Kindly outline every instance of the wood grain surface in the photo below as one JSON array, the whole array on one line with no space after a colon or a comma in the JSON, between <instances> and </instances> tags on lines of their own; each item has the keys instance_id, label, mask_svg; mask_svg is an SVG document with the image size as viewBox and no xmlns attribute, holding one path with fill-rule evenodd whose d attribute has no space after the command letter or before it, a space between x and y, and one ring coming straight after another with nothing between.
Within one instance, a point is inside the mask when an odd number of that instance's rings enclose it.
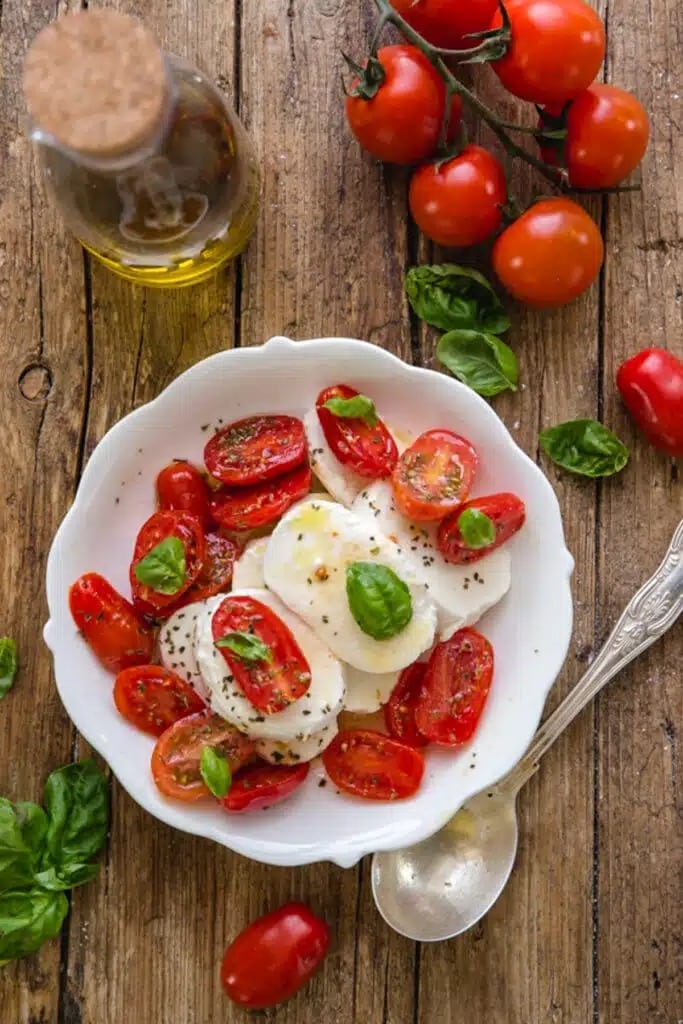
<instances>
[{"instance_id":1,"label":"wood grain surface","mask_svg":"<svg viewBox=\"0 0 683 1024\"><path fill-rule=\"evenodd\" d=\"M20 65L29 41L46 21L75 4L2 0L0 82L0 347L2 351L0 475L7 491L0 505L0 633L17 637L22 667L14 690L0 705L0 792L14 799L37 799L49 771L86 751L60 705L40 630L46 616L43 588L46 555L55 529L72 501L84 463L103 433L128 410L152 398L179 373L211 352L285 333L297 338L336 334L364 337L424 366L434 366L434 337L409 318L402 285L405 267L434 255L408 224L405 172L380 167L362 156L345 129L339 84L342 50L362 56L372 27L371 0L118 0L113 6L143 16L167 48L200 64L230 94L255 142L264 174L263 209L256 236L241 261L214 281L174 295L132 288L83 256L47 199L29 143L20 92ZM520 799L521 839L517 867L501 900L475 929L450 943L420 947L391 933L373 909L367 861L349 872L326 864L292 871L261 866L153 821L113 782L113 828L99 879L76 892L63 936L29 959L0 969L0 1021L5 1024L226 1024L247 1019L221 995L217 969L224 946L253 916L291 898L304 898L334 926L334 948L323 969L304 993L272 1016L285 1024L675 1024L683 1017L683 753L682 635L680 626L606 690L561 739ZM536 459L539 428L581 415L601 417L630 445L633 459L620 477L597 484L574 479L543 463L561 502L570 550L576 555L574 636L566 666L549 700L548 709L576 682L630 595L655 567L683 510L680 470L639 441L614 392L615 369L627 354L660 343L683 355L683 146L681 141L683 6L676 0L601 0L608 29L607 78L637 92L652 114L654 137L642 171L643 192L589 203L606 233L607 260L599 285L565 311L542 315L513 310L513 341L522 362L523 387L494 405L522 447ZM522 116L485 71L477 75L478 88L512 117ZM528 199L539 182L517 167L517 192Z\"/></svg>"}]
</instances>

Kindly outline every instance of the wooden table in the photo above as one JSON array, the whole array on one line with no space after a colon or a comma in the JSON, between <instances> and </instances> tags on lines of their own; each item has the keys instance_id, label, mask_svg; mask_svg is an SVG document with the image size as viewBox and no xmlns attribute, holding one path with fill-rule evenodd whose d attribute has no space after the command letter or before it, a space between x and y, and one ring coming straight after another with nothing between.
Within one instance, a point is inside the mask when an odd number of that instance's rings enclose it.
<instances>
[{"instance_id":1,"label":"wooden table","mask_svg":"<svg viewBox=\"0 0 683 1024\"><path fill-rule=\"evenodd\" d=\"M180 372L210 353L283 333L299 338L338 333L364 337L422 365L434 365L434 337L411 323L401 285L406 266L434 255L417 237L406 215L406 174L366 161L345 130L340 93L341 49L362 56L371 26L371 2L335 0L122 0L116 5L144 16L166 47L203 65L234 98L259 150L265 178L259 233L238 265L208 285L170 295L131 288L85 257L47 201L29 144L20 94L20 64L29 41L46 20L75 3L3 0L0 99L0 304L2 376L0 631L17 637L23 667L15 688L0 707L0 792L16 799L36 799L49 770L87 752L60 705L43 641L45 559L53 534L73 498L83 465L104 432L128 410L151 399ZM114 781L112 833L99 880L75 892L65 933L36 956L0 971L0 1019L6 1024L211 1024L246 1019L221 994L217 970L224 945L252 917L291 898L305 898L334 925L335 946L323 970L301 997L276 1014L288 1024L675 1024L683 1015L681 946L683 657L680 626L601 697L564 736L521 798L521 846L516 871L502 899L479 926L453 942L420 948L390 932L374 910L367 863L346 871L327 865L283 871L254 864L209 843L170 830L141 811ZM609 29L608 77L637 92L653 115L654 137L643 171L643 192L589 203L605 231L607 258L600 284L567 310L543 316L517 311L511 338L521 357L524 385L494 405L523 448L536 458L539 427L579 416L597 416L614 428L632 448L631 463L619 477L597 484L569 477L544 463L561 501L570 548L576 557L574 635L567 664L548 703L552 707L582 673L627 599L657 564L683 508L680 470L637 438L614 389L615 369L626 356L651 343L683 353L681 50L683 8L677 0L600 0ZM480 75L488 98L504 102L487 71ZM519 192L531 195L532 176L518 167Z\"/></svg>"}]
</instances>

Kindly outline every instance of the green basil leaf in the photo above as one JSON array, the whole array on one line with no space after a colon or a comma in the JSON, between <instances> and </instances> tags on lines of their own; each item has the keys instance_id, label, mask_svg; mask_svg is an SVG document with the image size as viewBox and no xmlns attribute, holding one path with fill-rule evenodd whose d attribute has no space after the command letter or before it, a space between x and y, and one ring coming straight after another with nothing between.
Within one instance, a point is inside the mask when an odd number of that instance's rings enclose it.
<instances>
[{"instance_id":1,"label":"green basil leaf","mask_svg":"<svg viewBox=\"0 0 683 1024\"><path fill-rule=\"evenodd\" d=\"M68 910L68 902L63 892L54 892L36 888L31 889L11 890L0 893L0 965L35 952L48 940L58 935Z\"/></svg>"},{"instance_id":2,"label":"green basil leaf","mask_svg":"<svg viewBox=\"0 0 683 1024\"><path fill-rule=\"evenodd\" d=\"M516 390L519 378L519 367L516 355L503 341L492 334L471 330L456 330L443 335L437 346L437 358L456 377L480 395L490 397L506 390Z\"/></svg>"},{"instance_id":3,"label":"green basil leaf","mask_svg":"<svg viewBox=\"0 0 683 1024\"><path fill-rule=\"evenodd\" d=\"M430 324L445 331L461 329L478 330L496 335L509 330L510 324L500 299L485 277L477 270L452 264L413 267L408 272L405 285L410 304L418 317Z\"/></svg>"},{"instance_id":4,"label":"green basil leaf","mask_svg":"<svg viewBox=\"0 0 683 1024\"><path fill-rule=\"evenodd\" d=\"M86 883L95 878L99 871L99 863L82 863L70 864L58 869L52 866L35 874L35 881L45 889L52 891L60 891L67 890Z\"/></svg>"},{"instance_id":5,"label":"green basil leaf","mask_svg":"<svg viewBox=\"0 0 683 1024\"><path fill-rule=\"evenodd\" d=\"M14 640L8 637L0 638L0 700L10 691L15 679L17 670L17 661L16 644Z\"/></svg>"},{"instance_id":6,"label":"green basil leaf","mask_svg":"<svg viewBox=\"0 0 683 1024\"><path fill-rule=\"evenodd\" d=\"M178 592L184 584L186 576L186 562L184 545L178 537L169 536L153 547L134 567L135 576L138 581L159 593L166 595L172 595Z\"/></svg>"},{"instance_id":7,"label":"green basil leaf","mask_svg":"<svg viewBox=\"0 0 683 1024\"><path fill-rule=\"evenodd\" d=\"M333 397L325 402L324 406L337 417L342 418L361 419L370 427L374 427L378 419L374 402L365 395L360 394L349 398Z\"/></svg>"},{"instance_id":8,"label":"green basil leaf","mask_svg":"<svg viewBox=\"0 0 683 1024\"><path fill-rule=\"evenodd\" d=\"M467 546L475 550L486 547L493 543L496 538L496 530L493 521L483 512L475 508L468 508L459 515L457 522L460 533Z\"/></svg>"},{"instance_id":9,"label":"green basil leaf","mask_svg":"<svg viewBox=\"0 0 683 1024\"><path fill-rule=\"evenodd\" d=\"M215 647L228 649L244 662L251 663L262 661L271 662L272 654L270 648L256 636L247 632L235 631L225 635L215 642Z\"/></svg>"},{"instance_id":10,"label":"green basil leaf","mask_svg":"<svg viewBox=\"0 0 683 1024\"><path fill-rule=\"evenodd\" d=\"M391 568L381 564L358 561L348 566L346 570L346 592L350 610L354 619L362 631L377 640L389 639L402 631L412 619L412 601L409 589Z\"/></svg>"},{"instance_id":11,"label":"green basil leaf","mask_svg":"<svg viewBox=\"0 0 683 1024\"><path fill-rule=\"evenodd\" d=\"M209 746L204 746L200 759L200 774L209 791L220 800L226 796L230 788L232 780L230 765L226 759Z\"/></svg>"},{"instance_id":12,"label":"green basil leaf","mask_svg":"<svg viewBox=\"0 0 683 1024\"><path fill-rule=\"evenodd\" d=\"M582 419L563 423L545 430L540 434L540 443L543 450L554 462L570 472L592 478L611 476L623 469L629 460L629 451L611 430L594 420Z\"/></svg>"},{"instance_id":13,"label":"green basil leaf","mask_svg":"<svg viewBox=\"0 0 683 1024\"><path fill-rule=\"evenodd\" d=\"M0 891L11 889L32 884L34 874L42 853L47 830L47 819L43 810L38 805L26 802L13 805L8 799L0 798Z\"/></svg>"},{"instance_id":14,"label":"green basil leaf","mask_svg":"<svg viewBox=\"0 0 683 1024\"><path fill-rule=\"evenodd\" d=\"M55 867L60 874L71 865L81 865L98 853L106 838L109 816L107 781L103 773L91 759L69 765L52 773L48 778L45 789L45 803L48 815L47 846L44 868Z\"/></svg>"}]
</instances>

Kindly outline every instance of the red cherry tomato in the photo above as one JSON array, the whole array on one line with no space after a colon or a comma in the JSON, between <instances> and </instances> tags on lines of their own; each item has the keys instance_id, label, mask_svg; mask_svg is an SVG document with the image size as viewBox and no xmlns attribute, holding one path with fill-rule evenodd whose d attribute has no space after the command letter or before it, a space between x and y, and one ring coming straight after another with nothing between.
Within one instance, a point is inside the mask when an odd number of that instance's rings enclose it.
<instances>
[{"instance_id":1,"label":"red cherry tomato","mask_svg":"<svg viewBox=\"0 0 683 1024\"><path fill-rule=\"evenodd\" d=\"M409 519L426 522L442 519L465 500L469 493L478 464L478 457L475 450L467 440L449 431L436 429L428 431L419 436L402 454L392 478L394 498L399 511Z\"/></svg>"},{"instance_id":2,"label":"red cherry tomato","mask_svg":"<svg viewBox=\"0 0 683 1024\"><path fill-rule=\"evenodd\" d=\"M196 516L205 529L209 521L209 503L210 491L204 476L196 467L187 461L176 460L161 470L156 479L156 488L158 503L161 510L187 511Z\"/></svg>"},{"instance_id":3,"label":"red cherry tomato","mask_svg":"<svg viewBox=\"0 0 683 1024\"><path fill-rule=\"evenodd\" d=\"M205 562L206 546L200 522L197 517L187 512L175 511L161 511L155 513L144 523L137 536L129 575L134 601L143 610L159 611L176 602L181 595L186 592L199 575ZM176 591L170 594L163 593L137 579L136 570L140 562L160 543L170 537L174 537L180 540L184 548L185 566L184 580Z\"/></svg>"},{"instance_id":4,"label":"red cherry tomato","mask_svg":"<svg viewBox=\"0 0 683 1024\"><path fill-rule=\"evenodd\" d=\"M493 16L498 7L498 0L394 0L393 5L395 10L424 38L433 45L445 49L467 49L476 46L481 40L468 38L471 34L486 31L489 27Z\"/></svg>"},{"instance_id":5,"label":"red cherry tomato","mask_svg":"<svg viewBox=\"0 0 683 1024\"><path fill-rule=\"evenodd\" d=\"M210 502L211 513L216 522L225 529L241 532L269 525L279 520L290 507L309 493L312 479L310 467L307 463L276 479L242 488L223 488L214 494Z\"/></svg>"},{"instance_id":6,"label":"red cherry tomato","mask_svg":"<svg viewBox=\"0 0 683 1024\"><path fill-rule=\"evenodd\" d=\"M371 730L346 730L339 733L322 754L323 764L332 782L340 789L357 796L369 799L386 801L410 797L418 790L424 770L423 756L412 747Z\"/></svg>"},{"instance_id":7,"label":"red cherry tomato","mask_svg":"<svg viewBox=\"0 0 683 1024\"><path fill-rule=\"evenodd\" d=\"M226 797L222 801L223 806L228 812L237 813L269 807L289 797L305 781L310 767L307 762L294 765L255 764L240 771L234 779Z\"/></svg>"},{"instance_id":8,"label":"red cherry tomato","mask_svg":"<svg viewBox=\"0 0 683 1024\"><path fill-rule=\"evenodd\" d=\"M450 746L459 746L469 741L475 732L487 699L493 674L494 659L493 650L488 640L474 629L467 627L458 631L447 641L438 645L431 654L415 709L415 722L420 732L434 742Z\"/></svg>"},{"instance_id":9,"label":"red cherry tomato","mask_svg":"<svg viewBox=\"0 0 683 1024\"><path fill-rule=\"evenodd\" d=\"M299 419L285 415L250 417L231 424L217 432L207 443L204 450L204 459L210 474L217 480L230 486L246 486L260 483L283 475L302 463L306 458L306 441L303 425Z\"/></svg>"},{"instance_id":10,"label":"red cherry tomato","mask_svg":"<svg viewBox=\"0 0 683 1024\"><path fill-rule=\"evenodd\" d=\"M289 903L279 909L257 919L241 932L226 950L221 968L221 981L227 996L235 1003L246 1009L263 1009L275 1006L289 999L307 983L320 966L329 949L330 935L327 925L302 903Z\"/></svg>"},{"instance_id":11,"label":"red cherry tomato","mask_svg":"<svg viewBox=\"0 0 683 1024\"><path fill-rule=\"evenodd\" d=\"M412 747L419 748L427 745L428 741L419 731L415 723L415 707L427 666L427 662L416 662L401 672L399 679L391 694L388 702L384 706L384 713L387 729L392 737Z\"/></svg>"},{"instance_id":12,"label":"red cherry tomato","mask_svg":"<svg viewBox=\"0 0 683 1024\"><path fill-rule=\"evenodd\" d=\"M668 351L651 347L635 355L622 364L617 375L617 385L622 398L637 426L651 444L656 448L675 458L683 458L683 363Z\"/></svg>"},{"instance_id":13,"label":"red cherry tomato","mask_svg":"<svg viewBox=\"0 0 683 1024\"><path fill-rule=\"evenodd\" d=\"M457 508L440 523L438 534L438 547L446 562L454 564L470 564L479 560L499 547L512 537L523 526L526 514L525 505L516 495L509 493L499 493L492 495L472 499ZM495 540L482 548L471 548L462 536L459 525L460 516L470 508L484 514L492 521L495 531Z\"/></svg>"},{"instance_id":14,"label":"red cherry tomato","mask_svg":"<svg viewBox=\"0 0 683 1024\"><path fill-rule=\"evenodd\" d=\"M74 622L95 655L108 670L116 672L128 667L148 663L151 659L154 646L154 634L142 620L132 605L126 600L101 576L95 573L86 573L73 584L69 592L69 605Z\"/></svg>"},{"instance_id":15,"label":"red cherry tomato","mask_svg":"<svg viewBox=\"0 0 683 1024\"><path fill-rule=\"evenodd\" d=\"M352 132L364 149L377 159L387 162L401 164L414 164L431 156L436 150L444 115L446 96L444 82L429 61L416 46L396 45L382 48L378 51L377 58L384 71L384 78L372 98L350 95L346 99L346 116ZM454 95L451 106L448 139L454 139L459 129L462 115L462 101Z\"/></svg>"},{"instance_id":16,"label":"red cherry tomato","mask_svg":"<svg viewBox=\"0 0 683 1024\"><path fill-rule=\"evenodd\" d=\"M551 308L565 305L584 292L597 279L604 257L604 246L598 227L590 216L576 203L566 198L551 198L535 203L500 235L494 245L492 256L494 269L505 288L519 301L535 308Z\"/></svg>"},{"instance_id":17,"label":"red cherry tomato","mask_svg":"<svg viewBox=\"0 0 683 1024\"><path fill-rule=\"evenodd\" d=\"M539 104L565 103L589 87L596 77L605 55L606 41L604 26L597 12L582 0L507 0L506 6L511 25L512 38L506 56L491 65L506 89L519 98ZM502 23L501 12L497 11L492 21L492 28L499 28Z\"/></svg>"},{"instance_id":18,"label":"red cherry tomato","mask_svg":"<svg viewBox=\"0 0 683 1024\"><path fill-rule=\"evenodd\" d=\"M502 211L507 199L505 175L502 165L494 156L480 146L467 145L459 155L445 162L422 165L416 170L411 179L409 194L409 203L412 216L420 230L432 241L447 247L467 247L486 241L497 231L502 222Z\"/></svg>"},{"instance_id":19,"label":"red cherry tomato","mask_svg":"<svg viewBox=\"0 0 683 1024\"><path fill-rule=\"evenodd\" d=\"M201 778L200 767L201 754L205 746L211 746L220 755L227 759L234 774L250 760L254 751L253 744L233 726L206 708L201 712L184 717L171 726L159 737L152 753L151 768L155 784L164 795L186 802L193 802L211 795Z\"/></svg>"},{"instance_id":20,"label":"red cherry tomato","mask_svg":"<svg viewBox=\"0 0 683 1024\"><path fill-rule=\"evenodd\" d=\"M398 451L394 440L381 418L371 427L362 419L336 416L324 404L334 398L351 399L360 393L347 385L337 385L323 389L316 401L316 409L320 424L328 444L339 461L364 478L378 479L390 476L398 459Z\"/></svg>"},{"instance_id":21,"label":"red cherry tomato","mask_svg":"<svg viewBox=\"0 0 683 1024\"><path fill-rule=\"evenodd\" d=\"M206 550L204 563L200 573L195 581L176 603L163 609L165 616L190 603L205 600L221 592L228 590L232 581L234 564L241 551L240 545L234 540L221 534L212 532L205 535Z\"/></svg>"},{"instance_id":22,"label":"red cherry tomato","mask_svg":"<svg viewBox=\"0 0 683 1024\"><path fill-rule=\"evenodd\" d=\"M289 627L270 608L254 598L242 596L229 596L221 604L212 617L212 634L237 684L251 703L266 714L275 714L303 696L309 690L311 679L310 667ZM243 655L223 645L224 638L235 633L247 634L261 643L265 657L258 657L258 651L245 651Z\"/></svg>"},{"instance_id":23,"label":"red cherry tomato","mask_svg":"<svg viewBox=\"0 0 683 1024\"><path fill-rule=\"evenodd\" d=\"M204 710L204 703L187 683L172 671L157 665L146 665L124 669L117 676L114 687L114 702L121 715L141 730L158 736L180 719Z\"/></svg>"}]
</instances>

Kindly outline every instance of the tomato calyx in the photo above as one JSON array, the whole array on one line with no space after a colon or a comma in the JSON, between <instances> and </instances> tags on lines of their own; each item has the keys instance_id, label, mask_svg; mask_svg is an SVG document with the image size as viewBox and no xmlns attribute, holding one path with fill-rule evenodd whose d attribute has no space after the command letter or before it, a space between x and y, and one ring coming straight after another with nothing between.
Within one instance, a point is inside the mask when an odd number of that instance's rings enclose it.
<instances>
[{"instance_id":1,"label":"tomato calyx","mask_svg":"<svg viewBox=\"0 0 683 1024\"><path fill-rule=\"evenodd\" d=\"M382 65L375 55L372 55L364 66L360 65L352 58L342 51L342 56L354 77L354 81L349 89L342 81L345 96L362 99L368 101L374 98L385 80L386 74Z\"/></svg>"}]
</instances>

